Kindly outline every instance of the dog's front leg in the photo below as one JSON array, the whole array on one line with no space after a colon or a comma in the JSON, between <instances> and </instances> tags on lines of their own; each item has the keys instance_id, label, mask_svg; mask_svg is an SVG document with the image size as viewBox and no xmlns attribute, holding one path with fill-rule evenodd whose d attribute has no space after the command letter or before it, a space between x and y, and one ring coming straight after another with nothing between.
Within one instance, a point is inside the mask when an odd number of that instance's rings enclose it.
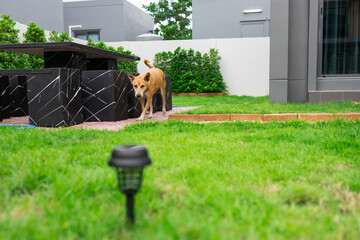
<instances>
[{"instance_id":1,"label":"dog's front leg","mask_svg":"<svg viewBox=\"0 0 360 240\"><path fill-rule=\"evenodd\" d=\"M142 112L144 111L144 107L145 99L144 98L140 98L140 101Z\"/></svg>"},{"instance_id":2,"label":"dog's front leg","mask_svg":"<svg viewBox=\"0 0 360 240\"><path fill-rule=\"evenodd\" d=\"M150 106L150 110L149 117L152 118L153 114L153 105L151 102Z\"/></svg>"},{"instance_id":3,"label":"dog's front leg","mask_svg":"<svg viewBox=\"0 0 360 240\"><path fill-rule=\"evenodd\" d=\"M149 109L150 105L152 102L152 97L151 97L147 99L145 108L143 110L141 116L136 120L140 121L144 120L145 115L146 113Z\"/></svg>"}]
</instances>

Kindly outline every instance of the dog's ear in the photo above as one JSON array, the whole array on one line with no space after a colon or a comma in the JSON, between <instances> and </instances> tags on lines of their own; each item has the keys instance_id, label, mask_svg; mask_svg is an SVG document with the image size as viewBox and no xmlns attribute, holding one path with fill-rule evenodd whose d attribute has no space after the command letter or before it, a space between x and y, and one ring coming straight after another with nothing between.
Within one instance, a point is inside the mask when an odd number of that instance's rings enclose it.
<instances>
[{"instance_id":1,"label":"dog's ear","mask_svg":"<svg viewBox=\"0 0 360 240\"><path fill-rule=\"evenodd\" d=\"M144 80L144 81L148 82L150 79L150 73L149 72L145 75Z\"/></svg>"},{"instance_id":2,"label":"dog's ear","mask_svg":"<svg viewBox=\"0 0 360 240\"><path fill-rule=\"evenodd\" d=\"M131 75L133 74L127 73L128 76L131 82L135 79L135 76Z\"/></svg>"}]
</instances>

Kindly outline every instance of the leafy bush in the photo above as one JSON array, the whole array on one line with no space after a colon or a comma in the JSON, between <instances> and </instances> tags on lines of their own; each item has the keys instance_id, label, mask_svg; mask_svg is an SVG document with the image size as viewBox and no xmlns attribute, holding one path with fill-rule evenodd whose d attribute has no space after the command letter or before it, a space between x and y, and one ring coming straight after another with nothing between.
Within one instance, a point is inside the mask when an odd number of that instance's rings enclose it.
<instances>
[{"instance_id":1,"label":"leafy bush","mask_svg":"<svg viewBox=\"0 0 360 240\"><path fill-rule=\"evenodd\" d=\"M26 32L23 34L24 38L25 38L23 42L26 43L42 42L46 42L45 30L37 26L37 24L33 22L30 22L30 24L27 24L28 27Z\"/></svg>"},{"instance_id":2,"label":"leafy bush","mask_svg":"<svg viewBox=\"0 0 360 240\"><path fill-rule=\"evenodd\" d=\"M2 14L0 17L0 42L1 44L8 43L18 43L19 41L18 35L19 31L20 30L16 30L14 27L16 23L7 15L6 14Z\"/></svg>"},{"instance_id":3,"label":"leafy bush","mask_svg":"<svg viewBox=\"0 0 360 240\"><path fill-rule=\"evenodd\" d=\"M37 26L37 24L33 22L30 22L30 24L27 24L28 27L26 32L23 34L24 38L24 43L44 42L46 42L45 30ZM28 63L32 69L39 68L44 68L44 61L43 57L28 55Z\"/></svg>"},{"instance_id":4,"label":"leafy bush","mask_svg":"<svg viewBox=\"0 0 360 240\"><path fill-rule=\"evenodd\" d=\"M50 35L48 41L53 42L70 42L74 40L67 34L69 33L64 32L59 35L59 33L54 30L50 32Z\"/></svg>"},{"instance_id":5,"label":"leafy bush","mask_svg":"<svg viewBox=\"0 0 360 240\"><path fill-rule=\"evenodd\" d=\"M182 49L179 47L173 52L161 52L155 55L154 66L163 70L166 75L171 75L172 83L172 91L175 93L211 93L226 92L226 86L223 80L222 73L221 75L219 62L221 58L219 55L218 50L214 49L210 49L209 53L202 54L191 49L187 50Z\"/></svg>"},{"instance_id":6,"label":"leafy bush","mask_svg":"<svg viewBox=\"0 0 360 240\"><path fill-rule=\"evenodd\" d=\"M104 42L100 41L97 43L92 42L91 38L90 40L89 38L88 41L87 45L103 49L128 55L135 56L131 51L127 50L126 50L121 46L119 46L116 50L115 48L111 46L107 46ZM137 68L138 62L132 61L118 61L118 70L121 71L133 73L137 73L138 72Z\"/></svg>"},{"instance_id":7,"label":"leafy bush","mask_svg":"<svg viewBox=\"0 0 360 240\"><path fill-rule=\"evenodd\" d=\"M19 40L18 36L19 30L16 30L14 27L16 23L7 15L3 13L0 17L0 43L2 44L15 43L19 43ZM24 59L20 56L22 55L17 53L11 52L0 52L0 69L15 69L21 60L24 64Z\"/></svg>"}]
</instances>

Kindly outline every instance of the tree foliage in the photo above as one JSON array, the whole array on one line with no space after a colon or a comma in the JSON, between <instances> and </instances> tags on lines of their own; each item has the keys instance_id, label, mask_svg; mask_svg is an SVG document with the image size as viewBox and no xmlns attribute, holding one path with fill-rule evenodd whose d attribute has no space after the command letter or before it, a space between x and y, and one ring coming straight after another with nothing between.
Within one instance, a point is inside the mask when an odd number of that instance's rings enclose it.
<instances>
[{"instance_id":1,"label":"tree foliage","mask_svg":"<svg viewBox=\"0 0 360 240\"><path fill-rule=\"evenodd\" d=\"M18 43L19 41L18 35L19 31L14 28L16 23L7 15L6 14L2 14L0 17L0 42L1 44L10 43Z\"/></svg>"},{"instance_id":2,"label":"tree foliage","mask_svg":"<svg viewBox=\"0 0 360 240\"><path fill-rule=\"evenodd\" d=\"M59 33L54 30L52 32L51 30L48 40L51 42L71 42L73 39L67 34L69 33L64 32L59 35Z\"/></svg>"},{"instance_id":3,"label":"tree foliage","mask_svg":"<svg viewBox=\"0 0 360 240\"><path fill-rule=\"evenodd\" d=\"M30 24L27 24L28 27L26 32L23 34L24 38L24 43L47 42L46 41L45 30L37 26L37 24L33 22L30 22ZM28 63L30 64L31 68L43 68L44 66L44 61L43 57L42 57L30 55L28 57Z\"/></svg>"},{"instance_id":4,"label":"tree foliage","mask_svg":"<svg viewBox=\"0 0 360 240\"><path fill-rule=\"evenodd\" d=\"M30 22L30 24L27 24L28 27L26 32L23 34L24 38L25 38L23 42L26 43L42 42L46 42L45 30L37 26L37 24L33 22Z\"/></svg>"},{"instance_id":5,"label":"tree foliage","mask_svg":"<svg viewBox=\"0 0 360 240\"><path fill-rule=\"evenodd\" d=\"M18 35L19 31L15 29L15 21L12 20L8 15L4 14L3 13L0 17L0 43L2 44L15 43L19 43L19 39ZM25 60L23 59L21 54L16 53L12 52L0 52L0 69L12 69L16 68L19 63L20 62L24 63Z\"/></svg>"},{"instance_id":6,"label":"tree foliage","mask_svg":"<svg viewBox=\"0 0 360 240\"><path fill-rule=\"evenodd\" d=\"M190 18L192 14L192 0L181 0L173 1L169 4L169 0L159 0L158 4L152 2L147 6L143 4L143 8L147 10L154 19L155 24L159 24L159 27L156 27L155 34L159 34L164 37L165 40L184 39L192 39L192 30L190 26L191 21Z\"/></svg>"}]
</instances>

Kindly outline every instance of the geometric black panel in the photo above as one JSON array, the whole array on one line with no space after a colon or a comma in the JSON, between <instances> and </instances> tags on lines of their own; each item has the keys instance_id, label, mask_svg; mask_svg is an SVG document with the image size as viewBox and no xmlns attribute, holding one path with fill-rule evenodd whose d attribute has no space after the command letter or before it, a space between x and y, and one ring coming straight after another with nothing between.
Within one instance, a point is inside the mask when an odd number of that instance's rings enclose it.
<instances>
[{"instance_id":1,"label":"geometric black panel","mask_svg":"<svg viewBox=\"0 0 360 240\"><path fill-rule=\"evenodd\" d=\"M10 76L9 80L10 84L10 96L11 104L10 102L11 107L10 112L11 116L17 117L22 116L27 116L28 114L27 92L27 77L25 76L19 76L15 75L17 76Z\"/></svg>"},{"instance_id":2,"label":"geometric black panel","mask_svg":"<svg viewBox=\"0 0 360 240\"><path fill-rule=\"evenodd\" d=\"M0 94L2 113L1 112L2 119L10 118L10 93L9 76L5 76L4 75L0 76Z\"/></svg>"},{"instance_id":3,"label":"geometric black panel","mask_svg":"<svg viewBox=\"0 0 360 240\"><path fill-rule=\"evenodd\" d=\"M142 111L140 102L135 96L134 90L130 80L126 73L127 86L128 104L128 117L131 118L136 118L140 117ZM131 74L135 76L140 75L138 74Z\"/></svg>"},{"instance_id":4,"label":"geometric black panel","mask_svg":"<svg viewBox=\"0 0 360 240\"><path fill-rule=\"evenodd\" d=\"M68 68L79 69L82 71L87 69L86 59L86 55L84 53L80 53L74 52L68 51L70 52L44 52L44 62L45 68Z\"/></svg>"},{"instance_id":5,"label":"geometric black panel","mask_svg":"<svg viewBox=\"0 0 360 240\"><path fill-rule=\"evenodd\" d=\"M118 121L128 119L128 103L126 73L114 70L94 70L90 71L82 71L82 99L84 119L85 122L110 121Z\"/></svg>"},{"instance_id":6,"label":"geometric black panel","mask_svg":"<svg viewBox=\"0 0 360 240\"><path fill-rule=\"evenodd\" d=\"M166 75L165 77L166 83L166 89L165 93L166 93L165 99L166 103L166 111L168 111L172 109L172 99L171 82L171 77L170 75ZM158 111L162 111L162 99L161 95L160 90L156 93L157 99L157 109Z\"/></svg>"},{"instance_id":7,"label":"geometric black panel","mask_svg":"<svg viewBox=\"0 0 360 240\"><path fill-rule=\"evenodd\" d=\"M29 114L30 124L38 126L50 127L67 126L78 124L83 122L81 99L80 72L78 69L58 68L50 68L50 73L37 74L28 78L27 83L28 110Z\"/></svg>"},{"instance_id":8,"label":"geometric black panel","mask_svg":"<svg viewBox=\"0 0 360 240\"><path fill-rule=\"evenodd\" d=\"M117 62L115 59L101 58L92 58L88 59L87 60L87 70L117 70Z\"/></svg>"}]
</instances>

